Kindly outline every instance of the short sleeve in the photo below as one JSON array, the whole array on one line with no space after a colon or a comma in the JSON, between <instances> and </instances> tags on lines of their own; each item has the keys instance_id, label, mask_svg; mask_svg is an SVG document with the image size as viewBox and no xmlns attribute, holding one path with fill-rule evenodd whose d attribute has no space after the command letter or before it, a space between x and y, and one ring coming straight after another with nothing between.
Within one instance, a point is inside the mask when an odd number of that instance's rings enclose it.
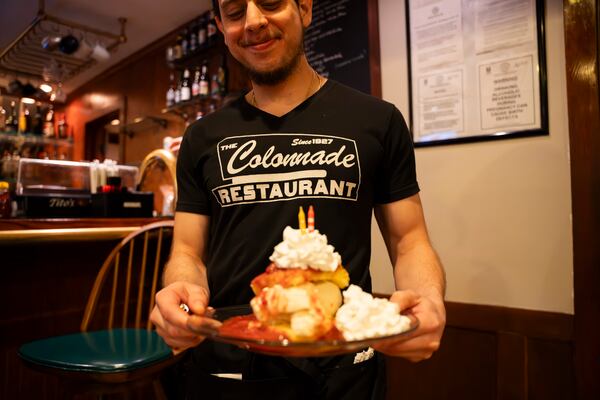
<instances>
[{"instance_id":1,"label":"short sleeve","mask_svg":"<svg viewBox=\"0 0 600 400\"><path fill-rule=\"evenodd\" d=\"M204 183L202 171L201 155L204 149L198 144L197 135L193 129L195 125L191 125L186 131L183 138L178 155L176 171L178 195L176 211L193 213L206 215L210 215L210 199L208 195L208 191Z\"/></svg>"},{"instance_id":2,"label":"short sleeve","mask_svg":"<svg viewBox=\"0 0 600 400\"><path fill-rule=\"evenodd\" d=\"M401 113L396 107L392 106L393 108L387 129L383 138L384 157L380 164L376 178L375 197L375 203L380 204L393 202L413 195L419 193L419 186L416 177L415 156L412 138L405 121Z\"/></svg>"}]
</instances>

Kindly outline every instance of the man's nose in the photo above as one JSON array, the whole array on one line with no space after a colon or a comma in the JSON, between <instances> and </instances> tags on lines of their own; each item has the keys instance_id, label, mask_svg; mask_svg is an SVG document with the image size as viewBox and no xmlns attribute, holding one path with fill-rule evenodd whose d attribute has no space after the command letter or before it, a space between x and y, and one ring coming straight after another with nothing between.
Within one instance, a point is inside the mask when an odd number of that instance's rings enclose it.
<instances>
[{"instance_id":1,"label":"man's nose","mask_svg":"<svg viewBox=\"0 0 600 400\"><path fill-rule=\"evenodd\" d=\"M260 9L255 3L254 1L249 1L247 5L246 14L245 29L252 31L257 30L267 25L267 20L265 16Z\"/></svg>"}]
</instances>

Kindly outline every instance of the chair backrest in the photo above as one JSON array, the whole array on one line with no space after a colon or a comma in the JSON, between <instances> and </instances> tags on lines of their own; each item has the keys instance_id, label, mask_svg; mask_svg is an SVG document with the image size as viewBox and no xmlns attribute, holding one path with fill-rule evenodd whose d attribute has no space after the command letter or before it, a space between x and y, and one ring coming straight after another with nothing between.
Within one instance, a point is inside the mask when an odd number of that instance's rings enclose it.
<instances>
[{"instance_id":1,"label":"chair backrest","mask_svg":"<svg viewBox=\"0 0 600 400\"><path fill-rule=\"evenodd\" d=\"M130 327L151 329L151 323L149 319L150 312L154 306L154 300L164 265L168 259L172 236L174 222L171 220L152 223L144 226L124 238L112 251L104 262L96 278L85 309L80 331L109 328Z\"/></svg>"}]
</instances>

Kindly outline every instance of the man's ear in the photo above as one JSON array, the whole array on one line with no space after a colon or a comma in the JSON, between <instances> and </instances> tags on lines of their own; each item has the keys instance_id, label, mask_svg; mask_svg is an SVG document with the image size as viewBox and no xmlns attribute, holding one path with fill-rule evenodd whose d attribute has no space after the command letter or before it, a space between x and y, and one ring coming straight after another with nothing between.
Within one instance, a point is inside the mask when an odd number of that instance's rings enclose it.
<instances>
[{"instance_id":1,"label":"man's ear","mask_svg":"<svg viewBox=\"0 0 600 400\"><path fill-rule=\"evenodd\" d=\"M308 28L312 21L312 12L313 0L298 0L298 5L302 22L304 28Z\"/></svg>"},{"instance_id":2,"label":"man's ear","mask_svg":"<svg viewBox=\"0 0 600 400\"><path fill-rule=\"evenodd\" d=\"M223 33L223 29L222 20L221 22L220 17L215 15L215 21L217 25L217 27L221 33Z\"/></svg>"}]
</instances>

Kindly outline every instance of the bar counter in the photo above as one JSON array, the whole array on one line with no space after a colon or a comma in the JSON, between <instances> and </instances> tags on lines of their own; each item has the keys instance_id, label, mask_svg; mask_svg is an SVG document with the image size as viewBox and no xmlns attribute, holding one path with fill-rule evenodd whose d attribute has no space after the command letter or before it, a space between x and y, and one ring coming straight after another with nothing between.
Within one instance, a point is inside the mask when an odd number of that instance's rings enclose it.
<instances>
[{"instance_id":1,"label":"bar counter","mask_svg":"<svg viewBox=\"0 0 600 400\"><path fill-rule=\"evenodd\" d=\"M53 241L79 241L119 239L136 230L143 225L157 221L164 220L164 218L79 218L75 219L67 218L45 219L24 219L17 218L0 220L0 245L17 243L26 240L30 242Z\"/></svg>"}]
</instances>

